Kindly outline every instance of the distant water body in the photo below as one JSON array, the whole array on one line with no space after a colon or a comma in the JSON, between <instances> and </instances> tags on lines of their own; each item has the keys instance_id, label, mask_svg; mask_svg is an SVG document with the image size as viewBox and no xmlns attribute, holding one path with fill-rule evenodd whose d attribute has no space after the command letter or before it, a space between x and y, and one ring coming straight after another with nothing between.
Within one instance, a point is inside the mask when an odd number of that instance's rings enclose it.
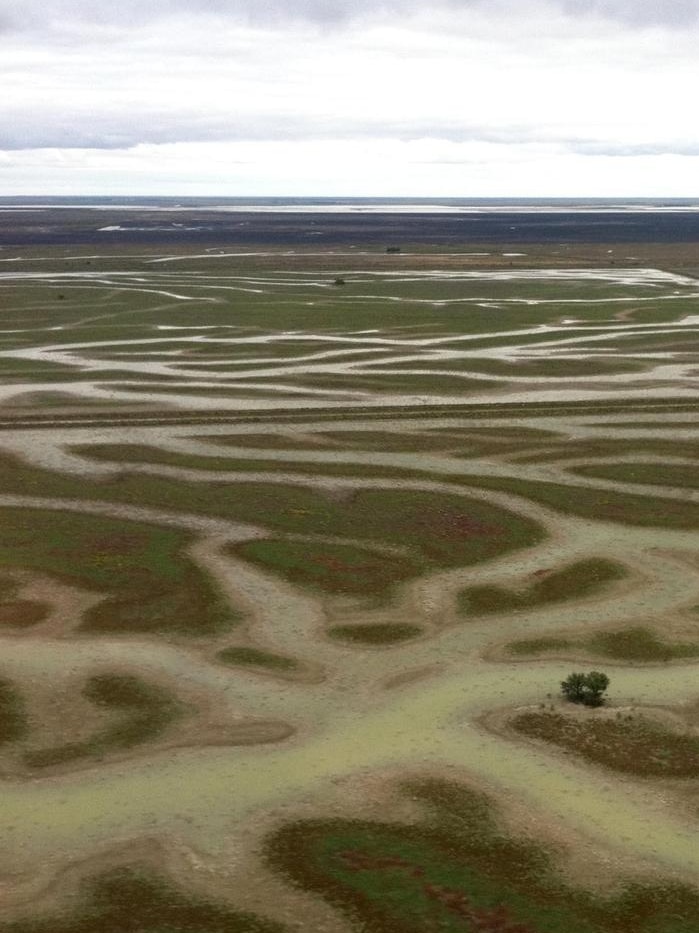
<instances>
[{"instance_id":1,"label":"distant water body","mask_svg":"<svg viewBox=\"0 0 699 933\"><path fill-rule=\"evenodd\" d=\"M52 197L38 196L34 197L0 197L0 211L19 211L64 208L105 210L178 211L197 210L252 213L521 213L699 212L699 199L685 198L642 199L590 198L551 199L531 198L341 198L319 197L121 197Z\"/></svg>"},{"instance_id":2,"label":"distant water body","mask_svg":"<svg viewBox=\"0 0 699 933\"><path fill-rule=\"evenodd\" d=\"M278 248L297 249L421 247L462 249L497 244L509 245L585 243L699 243L699 199L624 199L300 198L128 197L0 197L0 249L38 246L157 247L185 249L232 248Z\"/></svg>"}]
</instances>

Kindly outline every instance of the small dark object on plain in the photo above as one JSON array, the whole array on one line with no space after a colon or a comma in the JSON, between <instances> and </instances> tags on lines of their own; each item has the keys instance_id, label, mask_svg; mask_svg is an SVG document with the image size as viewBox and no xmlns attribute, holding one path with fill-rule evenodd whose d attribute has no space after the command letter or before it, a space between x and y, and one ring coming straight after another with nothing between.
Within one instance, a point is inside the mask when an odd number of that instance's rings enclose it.
<instances>
[{"instance_id":1,"label":"small dark object on plain","mask_svg":"<svg viewBox=\"0 0 699 933\"><path fill-rule=\"evenodd\" d=\"M604 704L603 695L609 685L609 678L603 672L592 671L587 674L576 672L570 674L561 684L562 693L569 701L595 707Z\"/></svg>"}]
</instances>

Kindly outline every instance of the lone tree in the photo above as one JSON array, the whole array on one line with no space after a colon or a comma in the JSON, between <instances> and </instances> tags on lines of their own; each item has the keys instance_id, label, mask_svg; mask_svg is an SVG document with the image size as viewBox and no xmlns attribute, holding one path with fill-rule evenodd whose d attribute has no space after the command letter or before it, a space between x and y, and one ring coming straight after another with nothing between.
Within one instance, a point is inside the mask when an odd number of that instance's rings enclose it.
<instances>
[{"instance_id":1,"label":"lone tree","mask_svg":"<svg viewBox=\"0 0 699 933\"><path fill-rule=\"evenodd\" d=\"M562 693L569 701L595 707L602 705L605 701L603 696L609 685L609 678L604 673L597 671L592 671L588 674L576 672L570 674L561 684Z\"/></svg>"}]
</instances>

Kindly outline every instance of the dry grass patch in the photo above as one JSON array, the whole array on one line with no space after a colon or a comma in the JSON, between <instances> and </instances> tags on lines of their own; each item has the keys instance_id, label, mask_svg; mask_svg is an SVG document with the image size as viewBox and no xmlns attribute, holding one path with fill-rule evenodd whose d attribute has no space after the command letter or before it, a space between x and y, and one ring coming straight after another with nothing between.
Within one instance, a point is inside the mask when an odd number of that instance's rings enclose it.
<instances>
[{"instance_id":1,"label":"dry grass patch","mask_svg":"<svg viewBox=\"0 0 699 933\"><path fill-rule=\"evenodd\" d=\"M614 718L592 714L588 716L570 716L555 712L535 711L518 714L510 720L510 726L520 734L546 742L573 752L593 763L640 777L687 778L699 778L699 736L691 732L676 731L642 714L620 713Z\"/></svg>"},{"instance_id":2,"label":"dry grass patch","mask_svg":"<svg viewBox=\"0 0 699 933\"><path fill-rule=\"evenodd\" d=\"M343 625L331 627L328 631L329 636L335 639L349 642L360 645L373 646L392 645L413 639L422 634L422 629L418 626L407 623L370 623L366 624Z\"/></svg>"}]
</instances>

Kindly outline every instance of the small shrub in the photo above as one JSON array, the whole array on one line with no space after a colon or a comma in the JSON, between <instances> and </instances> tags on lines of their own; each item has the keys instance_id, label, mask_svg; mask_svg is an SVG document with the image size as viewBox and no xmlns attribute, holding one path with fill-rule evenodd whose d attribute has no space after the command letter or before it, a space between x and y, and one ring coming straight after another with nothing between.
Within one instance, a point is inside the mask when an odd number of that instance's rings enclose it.
<instances>
[{"instance_id":1,"label":"small shrub","mask_svg":"<svg viewBox=\"0 0 699 933\"><path fill-rule=\"evenodd\" d=\"M604 673L597 671L592 671L588 674L577 672L571 673L561 684L561 690L564 696L571 702L594 707L602 705L605 701L603 696L609 685L609 678Z\"/></svg>"}]
</instances>

